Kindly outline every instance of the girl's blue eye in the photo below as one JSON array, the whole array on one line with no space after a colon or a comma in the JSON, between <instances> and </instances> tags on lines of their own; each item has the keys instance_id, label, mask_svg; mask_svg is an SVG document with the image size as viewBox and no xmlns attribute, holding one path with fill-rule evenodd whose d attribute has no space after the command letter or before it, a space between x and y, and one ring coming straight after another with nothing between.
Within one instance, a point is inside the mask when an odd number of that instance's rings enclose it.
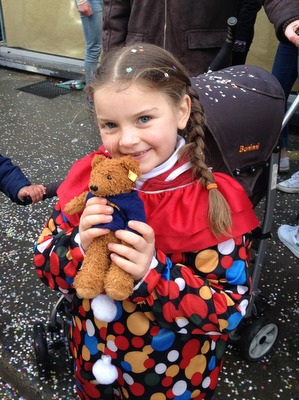
<instances>
[{"instance_id":1,"label":"girl's blue eye","mask_svg":"<svg viewBox=\"0 0 299 400\"><path fill-rule=\"evenodd\" d=\"M113 123L106 123L105 126L106 128L111 129L115 128L117 126Z\"/></svg>"},{"instance_id":2,"label":"girl's blue eye","mask_svg":"<svg viewBox=\"0 0 299 400\"><path fill-rule=\"evenodd\" d=\"M146 123L150 121L151 117L147 116L141 116L139 119L141 123Z\"/></svg>"}]
</instances>

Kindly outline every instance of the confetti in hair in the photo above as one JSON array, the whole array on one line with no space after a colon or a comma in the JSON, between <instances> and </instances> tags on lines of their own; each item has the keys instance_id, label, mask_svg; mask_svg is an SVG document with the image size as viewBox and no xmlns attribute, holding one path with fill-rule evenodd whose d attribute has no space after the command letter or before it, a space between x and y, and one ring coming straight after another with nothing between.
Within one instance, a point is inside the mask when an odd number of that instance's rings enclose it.
<instances>
[{"instance_id":1,"label":"confetti in hair","mask_svg":"<svg viewBox=\"0 0 299 400\"><path fill-rule=\"evenodd\" d=\"M127 67L126 69L126 73L131 73L133 70L133 68L131 67Z\"/></svg>"},{"instance_id":2,"label":"confetti in hair","mask_svg":"<svg viewBox=\"0 0 299 400\"><path fill-rule=\"evenodd\" d=\"M132 53L137 53L138 51L142 53L143 51L144 53L144 48L142 46L138 46L138 49L134 48L133 48L129 51Z\"/></svg>"}]
</instances>

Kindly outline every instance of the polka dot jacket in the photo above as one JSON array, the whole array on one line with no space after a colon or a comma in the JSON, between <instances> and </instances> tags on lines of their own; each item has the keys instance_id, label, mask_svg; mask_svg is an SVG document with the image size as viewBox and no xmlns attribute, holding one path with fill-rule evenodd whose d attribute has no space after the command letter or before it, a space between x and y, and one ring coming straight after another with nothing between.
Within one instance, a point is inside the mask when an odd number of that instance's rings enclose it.
<instances>
[{"instance_id":1,"label":"polka dot jacket","mask_svg":"<svg viewBox=\"0 0 299 400\"><path fill-rule=\"evenodd\" d=\"M137 283L132 296L125 301L119 302L108 299L109 306L113 313L113 319L108 322L101 321L94 316L91 306L92 300L80 299L74 292L72 282L84 258L79 245L78 224L71 223L63 212L63 204L59 200L35 247L35 263L37 272L42 281L52 289L60 291L65 294L74 294L72 304L72 321L70 345L74 360L77 392L82 399L142 399L147 400L186 399L212 399L222 365L229 330L236 328L246 311L250 294L247 259L247 232L257 226L258 222L246 201L234 200L238 204L230 204L233 211L235 224L233 231L240 233L220 240L210 239L210 246L206 242L206 224L193 222L197 229L191 227L190 220L196 221L195 210L191 207L192 215L188 214L185 203L200 203L204 193L198 182L194 183L190 178L191 174L185 172L188 184L182 187L181 182L172 182L180 189L172 191L172 198L177 196L175 204L162 198L170 194L168 190L159 193L159 198L155 197L157 191L145 184L139 194L144 202L149 225L154 219L165 223L156 238L157 250L149 271L142 281ZM93 373L93 366L104 355L108 356L117 369L118 376L114 383L107 385L99 384ZM226 196L224 186L234 195L239 194L238 199L243 198L242 189L230 177L219 175L216 182ZM169 221L175 218L173 236L174 246L170 242ZM238 223L238 214L246 217L247 222ZM198 206L198 220L202 220L202 207ZM196 250L194 236L198 237ZM199 198L190 197L192 193ZM185 252L180 248L187 247ZM175 237L180 234L179 241Z\"/></svg>"}]
</instances>

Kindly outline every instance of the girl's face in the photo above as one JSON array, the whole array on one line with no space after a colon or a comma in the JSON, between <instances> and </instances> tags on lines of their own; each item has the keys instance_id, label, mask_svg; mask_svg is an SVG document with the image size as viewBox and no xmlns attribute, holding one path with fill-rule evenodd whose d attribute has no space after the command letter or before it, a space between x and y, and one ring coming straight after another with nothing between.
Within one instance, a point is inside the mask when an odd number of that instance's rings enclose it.
<instances>
[{"instance_id":1,"label":"girl's face","mask_svg":"<svg viewBox=\"0 0 299 400\"><path fill-rule=\"evenodd\" d=\"M157 90L150 89L138 84L134 84L125 90L119 91L110 86L100 88L95 91L94 96L94 105L101 136L104 145L113 158L129 155L133 156L139 162L142 174L147 173L154 168L166 161L173 153L176 145L178 129L184 129L189 118L190 112L190 97L186 94L179 105L174 105L170 98L165 94Z\"/></svg>"}]
</instances>

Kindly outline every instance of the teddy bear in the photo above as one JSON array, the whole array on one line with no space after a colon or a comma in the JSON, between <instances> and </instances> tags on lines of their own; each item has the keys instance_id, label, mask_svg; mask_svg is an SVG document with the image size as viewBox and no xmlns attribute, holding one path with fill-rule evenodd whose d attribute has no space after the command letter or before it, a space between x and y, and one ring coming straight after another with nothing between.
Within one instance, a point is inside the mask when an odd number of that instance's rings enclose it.
<instances>
[{"instance_id":1,"label":"teddy bear","mask_svg":"<svg viewBox=\"0 0 299 400\"><path fill-rule=\"evenodd\" d=\"M114 300L120 301L126 299L133 293L134 281L131 275L117 266L110 258L110 252L108 248L108 243L120 243L120 240L116 238L115 231L119 229L125 229L129 230L128 223L129 220L136 220L145 222L145 213L142 200L138 196L137 191L133 189L136 181L141 174L138 162L132 156L125 156L113 159L105 157L101 155L95 155L92 161L90 179L88 187L89 191L85 191L68 202L65 207L65 211L70 214L75 214L83 211L87 200L93 196L99 196L104 197L108 200L108 204L114 209L112 222L94 226L101 228L109 228L110 232L94 239L86 251L82 266L74 280L74 286L78 295L83 298L89 299L93 299L104 291L107 294Z\"/></svg>"}]
</instances>

